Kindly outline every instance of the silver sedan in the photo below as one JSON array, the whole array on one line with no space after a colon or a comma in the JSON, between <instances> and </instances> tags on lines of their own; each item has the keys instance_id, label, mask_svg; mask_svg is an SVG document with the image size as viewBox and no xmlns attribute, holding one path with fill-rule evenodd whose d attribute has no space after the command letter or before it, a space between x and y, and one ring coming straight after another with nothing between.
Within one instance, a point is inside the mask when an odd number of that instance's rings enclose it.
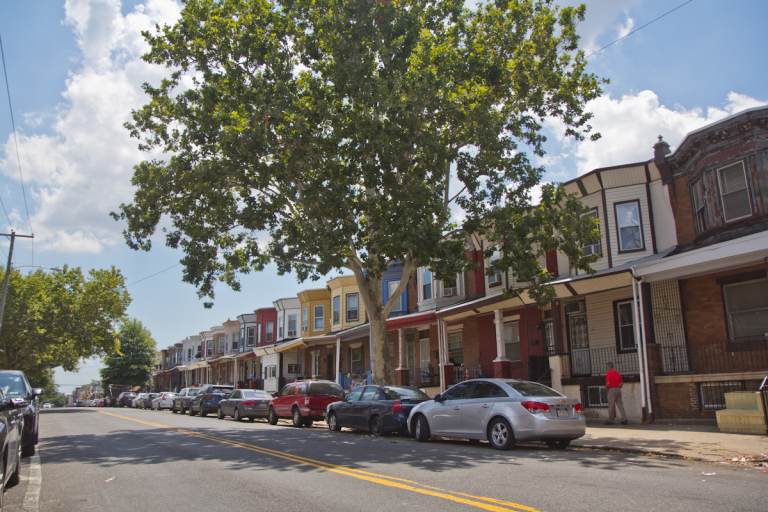
<instances>
[{"instance_id":1,"label":"silver sedan","mask_svg":"<svg viewBox=\"0 0 768 512\"><path fill-rule=\"evenodd\" d=\"M552 448L566 449L572 440L584 436L586 424L580 403L542 384L522 380L504 379L475 379L462 382L453 386L433 399L416 406L409 415L408 422L409 430L418 441L427 441L431 436L477 440L487 440L493 448L504 450L513 447L516 441L542 440Z\"/></svg>"}]
</instances>

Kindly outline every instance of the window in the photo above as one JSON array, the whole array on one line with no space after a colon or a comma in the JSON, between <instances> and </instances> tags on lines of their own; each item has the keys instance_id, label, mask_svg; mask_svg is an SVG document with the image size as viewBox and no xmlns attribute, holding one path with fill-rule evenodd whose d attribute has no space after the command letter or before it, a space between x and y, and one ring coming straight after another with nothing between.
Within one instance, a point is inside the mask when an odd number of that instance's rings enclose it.
<instances>
[{"instance_id":1,"label":"window","mask_svg":"<svg viewBox=\"0 0 768 512\"><path fill-rule=\"evenodd\" d=\"M234 351L238 350L239 346L239 338L238 334L234 333L231 334L232 344L232 350Z\"/></svg>"},{"instance_id":2,"label":"window","mask_svg":"<svg viewBox=\"0 0 768 512\"><path fill-rule=\"evenodd\" d=\"M430 340L427 336L426 338L422 337L419 341L419 367L423 370L428 370L430 366Z\"/></svg>"},{"instance_id":3,"label":"window","mask_svg":"<svg viewBox=\"0 0 768 512\"><path fill-rule=\"evenodd\" d=\"M300 365L296 363L289 363L287 366L287 373L296 375L297 374L301 373Z\"/></svg>"},{"instance_id":4,"label":"window","mask_svg":"<svg viewBox=\"0 0 768 512\"><path fill-rule=\"evenodd\" d=\"M271 342L273 341L274 329L274 324L272 321L268 321L267 323L266 321L266 332L265 334L266 338L266 342Z\"/></svg>"},{"instance_id":5,"label":"window","mask_svg":"<svg viewBox=\"0 0 768 512\"><path fill-rule=\"evenodd\" d=\"M587 400L586 401L588 407L607 407L607 390L605 386L588 386L586 396Z\"/></svg>"},{"instance_id":6,"label":"window","mask_svg":"<svg viewBox=\"0 0 768 512\"><path fill-rule=\"evenodd\" d=\"M213 340L208 340L206 343L206 357L209 357L213 355Z\"/></svg>"},{"instance_id":7,"label":"window","mask_svg":"<svg viewBox=\"0 0 768 512\"><path fill-rule=\"evenodd\" d=\"M466 399L471 397L472 387L472 383L468 382L464 382L455 385L447 390L443 395L445 400L453 400Z\"/></svg>"},{"instance_id":8,"label":"window","mask_svg":"<svg viewBox=\"0 0 768 512\"><path fill-rule=\"evenodd\" d=\"M399 279L398 281L387 281L388 291L387 300L393 295L395 294L398 287L400 283ZM403 302L405 297L405 291L400 297L400 299L394 307L393 312L400 312L404 310L403 306Z\"/></svg>"},{"instance_id":9,"label":"window","mask_svg":"<svg viewBox=\"0 0 768 512\"><path fill-rule=\"evenodd\" d=\"M321 369L320 358L321 360L319 351L312 351L311 354L312 372L312 376L319 376Z\"/></svg>"},{"instance_id":10,"label":"window","mask_svg":"<svg viewBox=\"0 0 768 512\"><path fill-rule=\"evenodd\" d=\"M699 389L702 410L717 410L725 408L725 401L724 394L727 392L744 390L744 383L739 381L723 381L719 382L713 382L701 383Z\"/></svg>"},{"instance_id":11,"label":"window","mask_svg":"<svg viewBox=\"0 0 768 512\"><path fill-rule=\"evenodd\" d=\"M572 349L586 349L589 345L586 316L585 311L585 304L581 301L576 302L570 302L565 305L565 312L567 316L569 340Z\"/></svg>"},{"instance_id":12,"label":"window","mask_svg":"<svg viewBox=\"0 0 768 512\"><path fill-rule=\"evenodd\" d=\"M265 367L265 377L269 379L277 378L277 365L269 365Z\"/></svg>"},{"instance_id":13,"label":"window","mask_svg":"<svg viewBox=\"0 0 768 512\"><path fill-rule=\"evenodd\" d=\"M260 345L262 341L262 326L261 322L257 322L256 325L255 329L256 339L256 343Z\"/></svg>"},{"instance_id":14,"label":"window","mask_svg":"<svg viewBox=\"0 0 768 512\"><path fill-rule=\"evenodd\" d=\"M427 300L432 299L432 283L433 279L432 272L428 269L424 269L422 276L422 300Z\"/></svg>"},{"instance_id":15,"label":"window","mask_svg":"<svg viewBox=\"0 0 768 512\"><path fill-rule=\"evenodd\" d=\"M723 285L723 292L727 317L729 339L733 342L753 340L768 340L768 292L768 279L756 279L737 283Z\"/></svg>"},{"instance_id":16,"label":"window","mask_svg":"<svg viewBox=\"0 0 768 512\"><path fill-rule=\"evenodd\" d=\"M350 372L353 374L363 374L363 367L362 363L363 355L363 349L361 345L360 347L352 348L350 350Z\"/></svg>"},{"instance_id":17,"label":"window","mask_svg":"<svg viewBox=\"0 0 768 512\"><path fill-rule=\"evenodd\" d=\"M490 272L488 275L488 287L497 287L501 285L503 277L502 272L496 267L496 263L501 257L500 251L495 251L491 257L489 263L490 268Z\"/></svg>"},{"instance_id":18,"label":"window","mask_svg":"<svg viewBox=\"0 0 768 512\"><path fill-rule=\"evenodd\" d=\"M331 382L313 382L309 384L309 394L314 395L326 396L342 398L344 397L344 391L338 384Z\"/></svg>"},{"instance_id":19,"label":"window","mask_svg":"<svg viewBox=\"0 0 768 512\"><path fill-rule=\"evenodd\" d=\"M360 400L364 401L377 400L379 390L378 387L372 386L367 386L364 391Z\"/></svg>"},{"instance_id":20,"label":"window","mask_svg":"<svg viewBox=\"0 0 768 512\"><path fill-rule=\"evenodd\" d=\"M191 361L192 357L192 350L193 349L189 348L187 350L187 360L190 361Z\"/></svg>"},{"instance_id":21,"label":"window","mask_svg":"<svg viewBox=\"0 0 768 512\"><path fill-rule=\"evenodd\" d=\"M487 398L506 398L509 396L498 386L490 382L482 381L478 381L474 383L471 395L474 398L480 399Z\"/></svg>"},{"instance_id":22,"label":"window","mask_svg":"<svg viewBox=\"0 0 768 512\"><path fill-rule=\"evenodd\" d=\"M341 300L341 296L337 295L332 298L332 322L335 326L340 323L340 314Z\"/></svg>"},{"instance_id":23,"label":"window","mask_svg":"<svg viewBox=\"0 0 768 512\"><path fill-rule=\"evenodd\" d=\"M458 295L457 278L456 276L451 276L443 280L443 297L453 297Z\"/></svg>"},{"instance_id":24,"label":"window","mask_svg":"<svg viewBox=\"0 0 768 512\"><path fill-rule=\"evenodd\" d=\"M456 365L460 365L464 363L463 342L463 332L455 332L453 333L449 333L447 339L449 363Z\"/></svg>"},{"instance_id":25,"label":"window","mask_svg":"<svg viewBox=\"0 0 768 512\"><path fill-rule=\"evenodd\" d=\"M322 331L324 328L324 305L314 305L314 330L318 331Z\"/></svg>"},{"instance_id":26,"label":"window","mask_svg":"<svg viewBox=\"0 0 768 512\"><path fill-rule=\"evenodd\" d=\"M707 228L707 218L708 212L707 207L705 181L703 177L692 184L691 190L692 202L694 211L695 225L698 233L704 232Z\"/></svg>"},{"instance_id":27,"label":"window","mask_svg":"<svg viewBox=\"0 0 768 512\"><path fill-rule=\"evenodd\" d=\"M295 384L289 384L285 386L282 389L279 394L281 396L290 396L295 394Z\"/></svg>"},{"instance_id":28,"label":"window","mask_svg":"<svg viewBox=\"0 0 768 512\"><path fill-rule=\"evenodd\" d=\"M223 336L219 338L219 347L218 349L219 353L223 353L226 352L226 346L225 337Z\"/></svg>"},{"instance_id":29,"label":"window","mask_svg":"<svg viewBox=\"0 0 768 512\"><path fill-rule=\"evenodd\" d=\"M742 161L737 163L718 169L718 176L724 220L728 222L751 216L752 212L751 203L745 167Z\"/></svg>"},{"instance_id":30,"label":"window","mask_svg":"<svg viewBox=\"0 0 768 512\"><path fill-rule=\"evenodd\" d=\"M520 361L520 347L519 326L519 322L508 322L503 324L503 332L506 356L511 361Z\"/></svg>"},{"instance_id":31,"label":"window","mask_svg":"<svg viewBox=\"0 0 768 512\"><path fill-rule=\"evenodd\" d=\"M359 301L359 295L356 293L346 294L346 318L347 322L353 322L359 320L359 309L358 305Z\"/></svg>"},{"instance_id":32,"label":"window","mask_svg":"<svg viewBox=\"0 0 768 512\"><path fill-rule=\"evenodd\" d=\"M252 346L254 345L255 337L255 331L254 327L251 326L246 328L246 345L248 346Z\"/></svg>"},{"instance_id":33,"label":"window","mask_svg":"<svg viewBox=\"0 0 768 512\"><path fill-rule=\"evenodd\" d=\"M287 337L293 337L297 336L297 318L296 314L289 314L288 317Z\"/></svg>"},{"instance_id":34,"label":"window","mask_svg":"<svg viewBox=\"0 0 768 512\"><path fill-rule=\"evenodd\" d=\"M583 249L585 256L602 256L602 251L601 240L599 236L598 238L594 243L590 244L586 244ZM599 232L600 227L598 209L594 208L591 210L583 214L583 217L589 219L593 219L596 224Z\"/></svg>"},{"instance_id":35,"label":"window","mask_svg":"<svg viewBox=\"0 0 768 512\"><path fill-rule=\"evenodd\" d=\"M621 203L615 203L614 207L615 211L618 235L619 247L619 252L627 252L644 250L644 244L640 214L640 205L639 201L635 200Z\"/></svg>"},{"instance_id":36,"label":"window","mask_svg":"<svg viewBox=\"0 0 768 512\"><path fill-rule=\"evenodd\" d=\"M278 320L278 339L282 340L283 338L284 340L284 325L281 316Z\"/></svg>"},{"instance_id":37,"label":"window","mask_svg":"<svg viewBox=\"0 0 768 512\"><path fill-rule=\"evenodd\" d=\"M360 400L362 393L362 392L364 388L360 387L357 387L347 395L346 400L347 402Z\"/></svg>"},{"instance_id":38,"label":"window","mask_svg":"<svg viewBox=\"0 0 768 512\"><path fill-rule=\"evenodd\" d=\"M634 304L631 299L626 301L620 301L615 303L615 322L618 350L621 352L632 351L636 350L636 344L634 328Z\"/></svg>"},{"instance_id":39,"label":"window","mask_svg":"<svg viewBox=\"0 0 768 512\"><path fill-rule=\"evenodd\" d=\"M554 320L546 320L543 323L544 338L546 354L554 354L556 353L554 329Z\"/></svg>"},{"instance_id":40,"label":"window","mask_svg":"<svg viewBox=\"0 0 768 512\"><path fill-rule=\"evenodd\" d=\"M308 306L304 306L302 312L302 332L305 333L309 331L309 308Z\"/></svg>"}]
</instances>

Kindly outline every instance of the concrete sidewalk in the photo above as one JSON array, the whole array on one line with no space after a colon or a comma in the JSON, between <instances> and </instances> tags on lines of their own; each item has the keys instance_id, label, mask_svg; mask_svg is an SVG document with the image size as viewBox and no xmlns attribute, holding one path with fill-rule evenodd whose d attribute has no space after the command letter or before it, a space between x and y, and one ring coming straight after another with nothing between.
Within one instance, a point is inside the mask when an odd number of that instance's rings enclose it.
<instances>
[{"instance_id":1,"label":"concrete sidewalk","mask_svg":"<svg viewBox=\"0 0 768 512\"><path fill-rule=\"evenodd\" d=\"M586 436L573 442L573 446L615 450L636 453L645 453L710 462L723 462L755 465L759 464L768 465L768 436L722 433L713 425L697 425L653 423L654 424L614 425L588 424Z\"/></svg>"}]
</instances>

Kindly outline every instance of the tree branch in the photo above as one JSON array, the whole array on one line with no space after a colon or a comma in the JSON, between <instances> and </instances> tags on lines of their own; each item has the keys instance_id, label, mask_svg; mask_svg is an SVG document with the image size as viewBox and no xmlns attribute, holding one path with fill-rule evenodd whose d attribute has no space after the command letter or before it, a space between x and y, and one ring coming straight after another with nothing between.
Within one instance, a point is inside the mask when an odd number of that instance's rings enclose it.
<instances>
[{"instance_id":1,"label":"tree branch","mask_svg":"<svg viewBox=\"0 0 768 512\"><path fill-rule=\"evenodd\" d=\"M395 291L388 299L383 311L384 315L384 318L388 318L394 307L399 301L403 291L407 286L409 282L415 266L415 262L412 256L408 254L405 259L403 271L403 275Z\"/></svg>"}]
</instances>

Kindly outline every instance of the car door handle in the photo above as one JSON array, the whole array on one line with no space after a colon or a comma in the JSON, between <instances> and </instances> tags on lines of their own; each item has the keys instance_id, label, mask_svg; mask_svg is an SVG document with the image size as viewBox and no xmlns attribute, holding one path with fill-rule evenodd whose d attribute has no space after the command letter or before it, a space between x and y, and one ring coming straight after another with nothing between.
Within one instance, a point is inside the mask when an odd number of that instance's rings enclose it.
<instances>
[{"instance_id":1,"label":"car door handle","mask_svg":"<svg viewBox=\"0 0 768 512\"><path fill-rule=\"evenodd\" d=\"M452 409L456 411L460 410L460 407L456 406Z\"/></svg>"},{"instance_id":2,"label":"car door handle","mask_svg":"<svg viewBox=\"0 0 768 512\"><path fill-rule=\"evenodd\" d=\"M482 408L485 408L486 409L490 407L489 404L482 404Z\"/></svg>"}]
</instances>

